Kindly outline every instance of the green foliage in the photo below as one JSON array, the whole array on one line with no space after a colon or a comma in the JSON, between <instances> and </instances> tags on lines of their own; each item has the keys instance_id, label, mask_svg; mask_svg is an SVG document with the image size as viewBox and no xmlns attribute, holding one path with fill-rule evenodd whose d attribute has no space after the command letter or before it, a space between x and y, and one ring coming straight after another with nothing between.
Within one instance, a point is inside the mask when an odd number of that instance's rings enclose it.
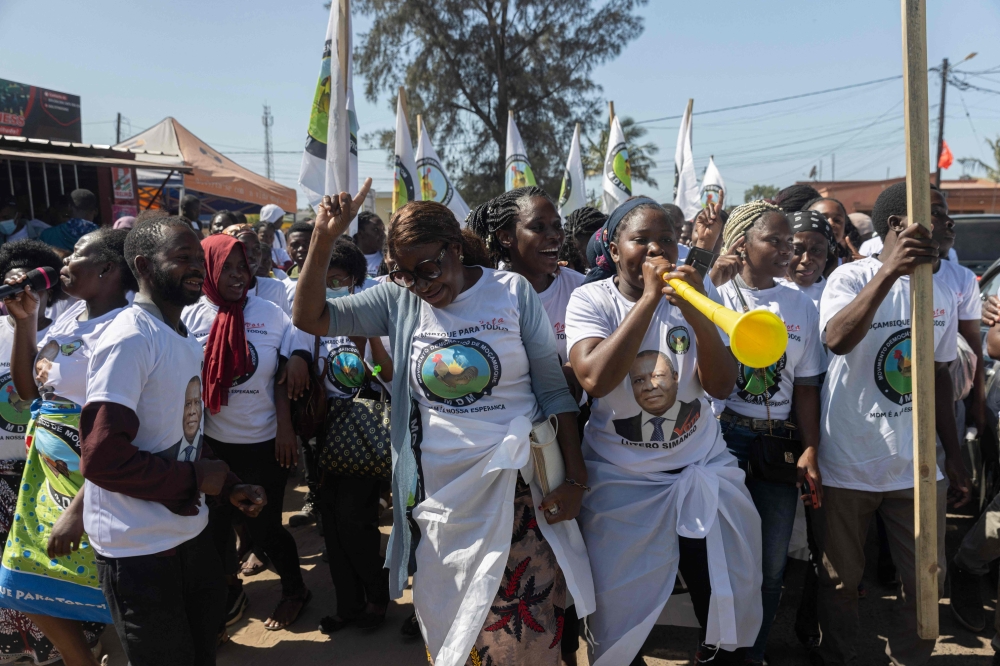
<instances>
[{"instance_id":1,"label":"green foliage","mask_svg":"<svg viewBox=\"0 0 1000 666\"><path fill-rule=\"evenodd\" d=\"M744 195L744 199L745 203L755 200L762 199L771 199L780 191L779 187L771 185L763 185L755 184L749 189L745 190Z\"/></svg>"},{"instance_id":2,"label":"green foliage","mask_svg":"<svg viewBox=\"0 0 1000 666\"><path fill-rule=\"evenodd\" d=\"M417 114L422 114L437 147L464 198L473 206L503 191L508 111L513 111L539 185L555 196L559 191L566 154L576 122L582 123L585 131L594 129L599 121L601 88L590 79L594 68L616 57L630 40L642 33L642 19L633 12L647 0L608 0L594 9L589 2L572 0L357 0L352 8L373 20L371 29L361 37L354 55L356 66L366 82L365 96L373 102L382 97L394 112L398 87L406 88L411 124ZM392 150L388 135L365 136L369 141Z\"/></svg>"},{"instance_id":3,"label":"green foliage","mask_svg":"<svg viewBox=\"0 0 1000 666\"><path fill-rule=\"evenodd\" d=\"M650 171L656 167L656 162L651 157L659 152L659 147L653 143L640 144L640 140L649 132L646 128L636 124L633 118L619 116L627 148L633 186L640 182L647 184L654 188L658 186L657 181L650 175ZM585 173L588 177L602 174L603 170L610 130L610 126L605 126L599 134L598 141L594 142L587 138L587 145L582 155Z\"/></svg>"},{"instance_id":4,"label":"green foliage","mask_svg":"<svg viewBox=\"0 0 1000 666\"><path fill-rule=\"evenodd\" d=\"M984 170L988 179L1000 184L1000 135L996 140L984 139L993 153L994 162L993 166L989 165L977 158L962 158L958 160L963 166L971 166L973 169L980 168Z\"/></svg>"}]
</instances>

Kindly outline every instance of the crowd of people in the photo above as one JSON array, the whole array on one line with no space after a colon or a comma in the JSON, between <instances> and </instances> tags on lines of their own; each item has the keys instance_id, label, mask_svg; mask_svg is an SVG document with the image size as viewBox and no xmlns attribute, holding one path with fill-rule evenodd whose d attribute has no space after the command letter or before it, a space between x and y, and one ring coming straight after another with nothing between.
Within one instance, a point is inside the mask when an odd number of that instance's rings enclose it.
<instances>
[{"instance_id":1,"label":"crowd of people","mask_svg":"<svg viewBox=\"0 0 1000 666\"><path fill-rule=\"evenodd\" d=\"M901 602L887 632L887 658L901 666L926 664L936 644L917 633L909 275L921 264L934 267L935 410L938 439L938 564L951 578L952 612L973 632L985 628L981 578L1000 553L1000 500L994 500L949 564L944 551L946 505L963 506L973 492L960 445L967 424L988 427L980 322L992 325L987 352L1000 355L1000 301L983 310L976 277L953 256L955 230L943 192L932 188L931 230L909 223L904 182L883 190L868 217L802 184L727 211L711 203L691 221L675 206L636 195L606 215L588 206L563 217L550 196L538 187L515 188L475 208L464 222L435 202L410 202L384 221L360 207L371 181L356 196L325 197L312 220L284 227L285 210L264 205L254 225L241 212L215 211L203 226L199 199L185 196L176 216L157 210L98 226L95 195L78 189L67 198L61 222L31 224L8 205L1 213L0 276L9 287L0 334L0 369L7 397L0 433L0 657L88 666L101 664L100 633L112 623L133 666L210 664L249 603L242 581L271 567L280 578L281 598L262 626L276 632L295 624L307 603L323 604L323 633L380 627L391 601L412 585L414 612L400 630L423 641L435 666L573 664L584 636L593 665L642 664L642 646L672 595L686 591L701 629L695 663L767 664L768 642L784 586L804 586L795 629L813 664L856 664L865 543L874 516L881 550L879 573L898 587ZM675 279L733 311L770 310L788 330L788 349L769 368L748 368L731 353L729 336L668 283ZM286 486L301 469L308 493L287 524L321 529L336 599L314 599L305 581L295 539L281 520ZM784 579L795 530L805 534L806 578ZM59 280L34 290L27 273L42 266L60 268ZM381 555L380 515L391 506L392 530L386 554ZM953 381L955 364L964 364L966 380Z\"/></svg>"}]
</instances>

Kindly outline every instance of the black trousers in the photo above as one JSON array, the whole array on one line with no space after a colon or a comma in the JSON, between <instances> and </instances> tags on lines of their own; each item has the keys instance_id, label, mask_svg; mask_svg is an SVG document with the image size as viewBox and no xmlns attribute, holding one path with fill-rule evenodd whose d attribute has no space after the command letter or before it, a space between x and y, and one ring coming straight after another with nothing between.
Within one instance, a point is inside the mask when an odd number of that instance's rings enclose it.
<instances>
[{"instance_id":1,"label":"black trousers","mask_svg":"<svg viewBox=\"0 0 1000 666\"><path fill-rule=\"evenodd\" d=\"M296 543L282 523L282 508L288 469L281 466L275 458L274 440L252 444L228 444L206 437L207 442L217 456L228 464L230 468L243 482L263 486L268 502L255 519L246 516L230 503L221 501L210 510L210 524L219 556L226 563L236 562L233 520L239 515L255 545L263 549L274 566L281 580L283 596L295 596L305 590ZM236 573L227 569L226 573Z\"/></svg>"},{"instance_id":2,"label":"black trousers","mask_svg":"<svg viewBox=\"0 0 1000 666\"><path fill-rule=\"evenodd\" d=\"M165 554L117 558L96 556L100 582L119 637L132 666L214 666L218 628L222 625L225 613L226 589L221 562L212 540L210 529L206 528L197 536Z\"/></svg>"},{"instance_id":3,"label":"black trousers","mask_svg":"<svg viewBox=\"0 0 1000 666\"><path fill-rule=\"evenodd\" d=\"M319 492L319 507L322 519L330 571L337 595L337 615L342 619L355 618L363 613L367 602L380 606L389 603L388 570L384 568L384 557L380 556L381 534L378 528L378 514L381 480L340 477L326 474Z\"/></svg>"},{"instance_id":4,"label":"black trousers","mask_svg":"<svg viewBox=\"0 0 1000 666\"><path fill-rule=\"evenodd\" d=\"M683 537L678 537L680 558L678 567L690 594L696 617L701 627L699 636L702 643L705 638L711 594L711 587L705 539L694 539Z\"/></svg>"}]
</instances>

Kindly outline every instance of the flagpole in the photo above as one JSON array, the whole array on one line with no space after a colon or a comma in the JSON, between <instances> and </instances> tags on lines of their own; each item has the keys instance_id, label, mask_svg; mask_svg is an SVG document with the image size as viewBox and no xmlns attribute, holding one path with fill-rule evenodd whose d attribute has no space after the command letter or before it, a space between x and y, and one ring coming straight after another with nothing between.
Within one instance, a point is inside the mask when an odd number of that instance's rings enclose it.
<instances>
[{"instance_id":1,"label":"flagpole","mask_svg":"<svg viewBox=\"0 0 1000 666\"><path fill-rule=\"evenodd\" d=\"M914 427L914 521L916 569L917 634L924 639L935 639L939 636L938 578L936 448L933 297L932 265L926 264L917 267L911 278L912 412ZM901 0L902 18L903 71L907 177L907 216L910 223L922 224L930 233L930 211L928 109L925 0Z\"/></svg>"},{"instance_id":2,"label":"flagpole","mask_svg":"<svg viewBox=\"0 0 1000 666\"><path fill-rule=\"evenodd\" d=\"M404 121L408 124L408 107L406 95L404 87L400 86L398 89L398 94L404 117Z\"/></svg>"},{"instance_id":3,"label":"flagpole","mask_svg":"<svg viewBox=\"0 0 1000 666\"><path fill-rule=\"evenodd\" d=\"M613 101L609 101L609 124L614 122L615 115L614 103Z\"/></svg>"},{"instance_id":4,"label":"flagpole","mask_svg":"<svg viewBox=\"0 0 1000 666\"><path fill-rule=\"evenodd\" d=\"M422 130L422 115L418 114L416 117L418 140L419 143L419 138L421 134Z\"/></svg>"}]
</instances>

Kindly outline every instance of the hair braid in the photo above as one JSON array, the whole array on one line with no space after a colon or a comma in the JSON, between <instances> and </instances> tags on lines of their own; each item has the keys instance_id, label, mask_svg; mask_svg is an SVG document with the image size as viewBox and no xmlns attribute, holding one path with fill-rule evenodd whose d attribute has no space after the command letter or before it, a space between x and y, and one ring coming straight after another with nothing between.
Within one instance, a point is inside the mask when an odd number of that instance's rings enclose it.
<instances>
[{"instance_id":1,"label":"hair braid","mask_svg":"<svg viewBox=\"0 0 1000 666\"><path fill-rule=\"evenodd\" d=\"M589 236L593 235L607 220L607 216L596 208L589 206L584 206L571 212L566 218L565 228L567 237L585 233Z\"/></svg>"},{"instance_id":2,"label":"hair braid","mask_svg":"<svg viewBox=\"0 0 1000 666\"><path fill-rule=\"evenodd\" d=\"M746 232L765 214L769 212L776 212L784 215L783 211L777 206L762 200L756 200L737 207L731 211L723 229L723 239L722 254L727 253Z\"/></svg>"},{"instance_id":3,"label":"hair braid","mask_svg":"<svg viewBox=\"0 0 1000 666\"><path fill-rule=\"evenodd\" d=\"M502 246L497 236L499 230L515 225L524 202L534 197L542 197L551 201L546 192L538 186L529 186L508 191L476 207L467 218L467 224L484 242L491 258L494 263L509 260L507 249Z\"/></svg>"}]
</instances>

